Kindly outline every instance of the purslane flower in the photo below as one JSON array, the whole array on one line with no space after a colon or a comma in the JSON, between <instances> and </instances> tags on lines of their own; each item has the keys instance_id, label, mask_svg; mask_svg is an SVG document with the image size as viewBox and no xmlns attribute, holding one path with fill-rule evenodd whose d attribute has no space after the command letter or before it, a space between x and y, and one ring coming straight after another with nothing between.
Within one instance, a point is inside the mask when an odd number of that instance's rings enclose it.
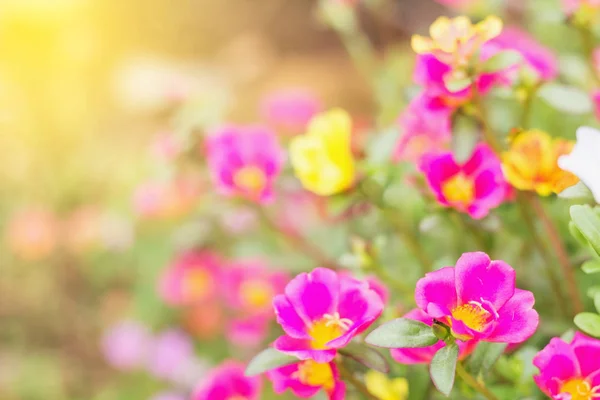
<instances>
[{"instance_id":1,"label":"purslane flower","mask_svg":"<svg viewBox=\"0 0 600 400\"><path fill-rule=\"evenodd\" d=\"M501 167L500 162L492 150L486 144L478 144L474 150L471 158L462 164L456 162L451 152L428 154L422 157L419 167L424 174L430 187L439 203L446 207L451 207L461 212L468 213L472 218L479 219L485 217L490 210L500 205L506 197L506 186Z\"/></svg>"},{"instance_id":2,"label":"purslane flower","mask_svg":"<svg viewBox=\"0 0 600 400\"><path fill-rule=\"evenodd\" d=\"M447 324L451 329L453 336L464 341L473 339L483 341L509 343L519 343L528 339L536 331L539 321L538 313L533 309L534 299L532 292L515 288L515 271L511 266L500 260L492 261L484 252L464 253L457 262L455 267L446 267L428 274L417 282L415 294L416 305L430 316Z\"/></svg>"},{"instance_id":3,"label":"purslane flower","mask_svg":"<svg viewBox=\"0 0 600 400\"><path fill-rule=\"evenodd\" d=\"M278 338L274 344L275 349L303 360L312 359L318 362L329 362L336 356L336 349L344 347L356 336L369 327L380 315L383 309L383 304L379 295L369 287L369 283L338 275L335 271L324 268L316 268L312 272L300 274L290 281L285 289L285 294L275 296L273 303L278 323L281 325L286 334Z\"/></svg>"},{"instance_id":4,"label":"purslane flower","mask_svg":"<svg viewBox=\"0 0 600 400\"><path fill-rule=\"evenodd\" d=\"M420 348L405 348L393 349L390 351L393 359L402 364L412 365L413 364L429 364L438 350L445 346L444 342L440 340L439 342L431 346ZM420 309L413 309L404 315L403 318L409 319L422 322L430 326L433 324L433 318ZM456 342L459 347L459 359L462 359L468 356L474 349L477 343L476 339L467 341L457 340Z\"/></svg>"},{"instance_id":5,"label":"purslane flower","mask_svg":"<svg viewBox=\"0 0 600 400\"><path fill-rule=\"evenodd\" d=\"M275 133L268 128L257 126L232 126L221 127L206 138L207 159L213 180L218 190L225 195L232 196L240 196L256 202L264 203L273 200L273 185L281 170L285 157L283 150L279 145Z\"/></svg>"},{"instance_id":6,"label":"purslane flower","mask_svg":"<svg viewBox=\"0 0 600 400\"><path fill-rule=\"evenodd\" d=\"M319 195L326 196L338 193L347 189L353 184L355 173L354 161L351 151L351 140L352 122L348 113L340 109L334 109L324 113L319 114L310 121L306 134L293 138L289 148L291 162L296 175L307 190Z\"/></svg>"},{"instance_id":7,"label":"purslane flower","mask_svg":"<svg viewBox=\"0 0 600 400\"><path fill-rule=\"evenodd\" d=\"M190 305L198 303L214 297L217 292L216 284L219 280L220 260L215 254L207 251L189 251L177 257L168 267L163 274L159 282L159 293L165 302L171 305Z\"/></svg>"},{"instance_id":8,"label":"purslane flower","mask_svg":"<svg viewBox=\"0 0 600 400\"><path fill-rule=\"evenodd\" d=\"M542 196L547 196L553 193L559 193L578 182L578 177L560 168L558 164L558 158L571 152L574 143L564 139L551 137L545 132L538 130L530 130L520 133L514 138L508 151L504 152L501 157L504 174L509 183L517 189L529 191L535 191Z\"/></svg>"},{"instance_id":9,"label":"purslane flower","mask_svg":"<svg viewBox=\"0 0 600 400\"><path fill-rule=\"evenodd\" d=\"M192 396L190 400L214 400L233 399L256 400L260 399L261 383L260 377L246 377L244 373L245 369L245 365L236 361L225 361L221 365L210 371L200 384Z\"/></svg>"},{"instance_id":10,"label":"purslane flower","mask_svg":"<svg viewBox=\"0 0 600 400\"><path fill-rule=\"evenodd\" d=\"M577 332L570 344L559 338L553 338L547 346L537 354L532 363L541 371L534 379L539 388L547 395L556 400L589 400L600 398L600 340L591 338Z\"/></svg>"},{"instance_id":11,"label":"purslane flower","mask_svg":"<svg viewBox=\"0 0 600 400\"><path fill-rule=\"evenodd\" d=\"M562 169L576 175L591 191L596 201L600 203L600 132L596 129L588 127L582 127L577 130L577 141L570 154L561 156L558 160L558 166Z\"/></svg>"},{"instance_id":12,"label":"purslane flower","mask_svg":"<svg viewBox=\"0 0 600 400\"><path fill-rule=\"evenodd\" d=\"M409 392L408 380L404 378L390 378L386 375L375 370L370 370L364 375L365 385L369 392L379 400L407 400Z\"/></svg>"},{"instance_id":13,"label":"purslane flower","mask_svg":"<svg viewBox=\"0 0 600 400\"><path fill-rule=\"evenodd\" d=\"M261 113L264 119L273 127L283 134L297 134L303 132L312 118L324 108L315 94L307 90L290 88L273 92L268 95L263 101L261 105Z\"/></svg>"},{"instance_id":14,"label":"purslane flower","mask_svg":"<svg viewBox=\"0 0 600 400\"><path fill-rule=\"evenodd\" d=\"M309 359L293 364L281 367L267 372L266 375L272 382L275 393L282 394L288 389L296 396L300 398L308 398L312 397L321 390L325 392L330 400L345 400L346 385L341 379L337 367L334 362L324 362L320 363Z\"/></svg>"}]
</instances>

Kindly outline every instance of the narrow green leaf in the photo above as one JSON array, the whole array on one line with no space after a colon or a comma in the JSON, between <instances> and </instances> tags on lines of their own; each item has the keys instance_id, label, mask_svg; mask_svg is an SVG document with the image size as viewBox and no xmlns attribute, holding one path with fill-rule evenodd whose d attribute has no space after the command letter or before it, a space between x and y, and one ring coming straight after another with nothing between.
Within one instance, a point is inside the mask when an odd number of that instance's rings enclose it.
<instances>
[{"instance_id":1,"label":"narrow green leaf","mask_svg":"<svg viewBox=\"0 0 600 400\"><path fill-rule=\"evenodd\" d=\"M295 357L284 354L272 348L267 348L258 354L249 362L245 371L246 376L255 376L276 368L295 363L300 361Z\"/></svg>"},{"instance_id":2,"label":"narrow green leaf","mask_svg":"<svg viewBox=\"0 0 600 400\"><path fill-rule=\"evenodd\" d=\"M589 260L585 262L584 262L582 266L581 267L582 271L587 274L592 274L599 273L600 271L600 260Z\"/></svg>"},{"instance_id":3,"label":"narrow green leaf","mask_svg":"<svg viewBox=\"0 0 600 400\"><path fill-rule=\"evenodd\" d=\"M579 231L598 255L600 255L600 218L589 205L575 205L570 208L570 214L573 222Z\"/></svg>"},{"instance_id":4,"label":"narrow green leaf","mask_svg":"<svg viewBox=\"0 0 600 400\"><path fill-rule=\"evenodd\" d=\"M430 367L430 375L433 383L440 392L446 396L448 396L452 390L455 380L456 364L458 359L459 349L457 345L453 343L442 348L436 353L431 362Z\"/></svg>"},{"instance_id":5,"label":"narrow green leaf","mask_svg":"<svg viewBox=\"0 0 600 400\"><path fill-rule=\"evenodd\" d=\"M486 61L483 66L483 72L491 73L506 69L517 64L521 62L523 58L519 52L512 50L508 50L497 53Z\"/></svg>"},{"instance_id":6,"label":"narrow green leaf","mask_svg":"<svg viewBox=\"0 0 600 400\"><path fill-rule=\"evenodd\" d=\"M591 112L593 109L593 105L590 98L587 93L575 87L563 85L555 83L549 83L542 86L538 92L538 96L555 109L571 114L583 114Z\"/></svg>"},{"instance_id":7,"label":"narrow green leaf","mask_svg":"<svg viewBox=\"0 0 600 400\"><path fill-rule=\"evenodd\" d=\"M378 351L361 343L352 342L339 351L341 355L349 357L371 369L373 369L386 374L390 372L390 367L385 357Z\"/></svg>"},{"instance_id":8,"label":"narrow green leaf","mask_svg":"<svg viewBox=\"0 0 600 400\"><path fill-rule=\"evenodd\" d=\"M596 337L600 337L600 315L594 313L588 312L582 312L584 313L577 314L574 319L574 323L583 331L591 335Z\"/></svg>"},{"instance_id":9,"label":"narrow green leaf","mask_svg":"<svg viewBox=\"0 0 600 400\"><path fill-rule=\"evenodd\" d=\"M470 358L467 366L469 371L476 376L487 372L504 352L508 344L502 343L480 342Z\"/></svg>"},{"instance_id":10,"label":"narrow green leaf","mask_svg":"<svg viewBox=\"0 0 600 400\"><path fill-rule=\"evenodd\" d=\"M386 323L380 326L374 330L365 338L365 342L375 346L387 348L417 348L430 346L438 342L438 338L434 334L431 327L421 322L403 318L399 318Z\"/></svg>"}]
</instances>

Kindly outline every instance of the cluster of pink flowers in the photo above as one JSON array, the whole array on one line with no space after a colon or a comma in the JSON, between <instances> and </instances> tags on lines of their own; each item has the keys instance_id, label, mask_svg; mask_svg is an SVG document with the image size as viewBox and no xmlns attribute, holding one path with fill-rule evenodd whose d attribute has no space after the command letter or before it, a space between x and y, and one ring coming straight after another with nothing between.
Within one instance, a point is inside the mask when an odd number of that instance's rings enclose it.
<instances>
[{"instance_id":1,"label":"cluster of pink flowers","mask_svg":"<svg viewBox=\"0 0 600 400\"><path fill-rule=\"evenodd\" d=\"M231 342L243 347L254 347L260 344L266 336L269 322L275 318L271 304L274 296L282 291L288 279L288 275L282 271L270 269L264 262L257 260L227 261L209 251L188 251L178 256L165 270L160 280L158 289L162 299L168 304L188 310L188 323L195 332L202 336L216 335L225 313L228 318L226 333ZM200 314L203 318L195 318Z\"/></svg>"}]
</instances>

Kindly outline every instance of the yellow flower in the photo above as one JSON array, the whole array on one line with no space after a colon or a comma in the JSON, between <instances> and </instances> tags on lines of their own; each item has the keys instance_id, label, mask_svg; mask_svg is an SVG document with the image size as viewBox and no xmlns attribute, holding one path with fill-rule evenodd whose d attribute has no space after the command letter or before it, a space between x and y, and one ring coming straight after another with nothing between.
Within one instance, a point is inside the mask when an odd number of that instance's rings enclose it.
<instances>
[{"instance_id":1,"label":"yellow flower","mask_svg":"<svg viewBox=\"0 0 600 400\"><path fill-rule=\"evenodd\" d=\"M316 194L325 196L338 193L350 187L354 180L354 161L352 156L350 144L351 136L351 119L346 111L339 109L334 109L325 113L319 114L311 120L306 134L294 138L290 145L290 159L296 175L306 189Z\"/></svg>"},{"instance_id":2,"label":"yellow flower","mask_svg":"<svg viewBox=\"0 0 600 400\"><path fill-rule=\"evenodd\" d=\"M485 19L477 24L473 25L468 17L464 16L456 17L452 19L444 16L438 18L430 27L430 37L425 37L418 35L413 35L411 43L413 50L418 54L432 54L441 61L456 67L460 66L462 67L467 65L470 57L486 42L496 37L501 33L503 25L501 19L495 16L489 16Z\"/></svg>"},{"instance_id":3,"label":"yellow flower","mask_svg":"<svg viewBox=\"0 0 600 400\"><path fill-rule=\"evenodd\" d=\"M558 165L558 158L571 152L574 142L559 138L553 139L545 132L538 130L531 130L522 133L515 137L509 150L502 155L503 170L506 178L510 184L520 190L535 191L542 196L547 196L553 193L559 193L578 182L578 178L571 173L560 169Z\"/></svg>"},{"instance_id":4,"label":"yellow flower","mask_svg":"<svg viewBox=\"0 0 600 400\"><path fill-rule=\"evenodd\" d=\"M396 378L390 379L384 374L374 370L370 370L365 375L365 383L368 391L380 400L405 400L408 396L409 391L408 382L405 378Z\"/></svg>"}]
</instances>

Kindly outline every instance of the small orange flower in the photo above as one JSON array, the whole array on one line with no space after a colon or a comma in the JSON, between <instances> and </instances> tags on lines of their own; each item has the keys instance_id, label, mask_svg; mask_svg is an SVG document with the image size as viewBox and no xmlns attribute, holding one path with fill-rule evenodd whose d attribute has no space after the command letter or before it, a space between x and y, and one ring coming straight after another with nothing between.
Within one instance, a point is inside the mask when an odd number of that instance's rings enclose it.
<instances>
[{"instance_id":1,"label":"small orange flower","mask_svg":"<svg viewBox=\"0 0 600 400\"><path fill-rule=\"evenodd\" d=\"M559 193L578 182L578 178L572 174L559 168L557 161L559 157L570 153L574 145L572 141L558 138L553 139L545 132L538 130L528 130L515 137L509 150L502 155L503 172L511 185L520 190L535 191L542 196L547 196L553 193Z\"/></svg>"}]
</instances>

